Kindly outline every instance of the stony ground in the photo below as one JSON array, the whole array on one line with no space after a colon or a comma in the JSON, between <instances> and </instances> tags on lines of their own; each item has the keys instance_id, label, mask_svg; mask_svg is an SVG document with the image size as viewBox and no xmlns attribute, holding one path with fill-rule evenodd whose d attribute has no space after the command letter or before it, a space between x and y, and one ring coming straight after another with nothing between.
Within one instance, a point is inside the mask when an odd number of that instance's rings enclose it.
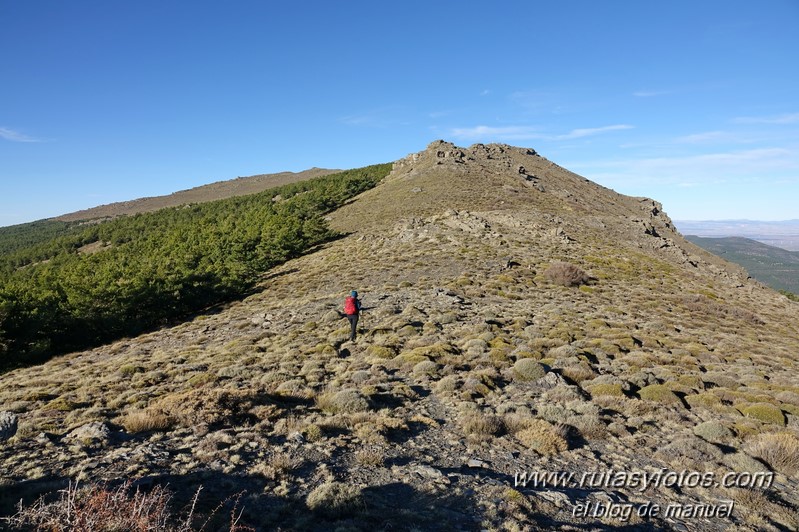
<instances>
[{"instance_id":1,"label":"stony ground","mask_svg":"<svg viewBox=\"0 0 799 532\"><path fill-rule=\"evenodd\" d=\"M495 145L464 148L435 142L427 150L397 162L387 181L331 216L331 223L346 236L269 273L248 298L159 331L0 376L0 409L19 420L15 436L0 444L0 503L6 516L21 496L28 505L41 493L61 489L72 479L84 482L132 480L143 489L169 484L177 511L188 506L200 485L199 509L244 507L241 522L257 529L506 530L566 529L787 530L799 528L799 409L797 304L749 279L740 271L682 240L656 201L621 196L562 169L528 150ZM350 289L358 289L366 307L356 342L347 341L348 325L338 312ZM535 485L534 476L562 472L575 474L565 485ZM564 286L564 272L578 272L576 286ZM734 473L739 486L720 485Z\"/></svg>"}]
</instances>

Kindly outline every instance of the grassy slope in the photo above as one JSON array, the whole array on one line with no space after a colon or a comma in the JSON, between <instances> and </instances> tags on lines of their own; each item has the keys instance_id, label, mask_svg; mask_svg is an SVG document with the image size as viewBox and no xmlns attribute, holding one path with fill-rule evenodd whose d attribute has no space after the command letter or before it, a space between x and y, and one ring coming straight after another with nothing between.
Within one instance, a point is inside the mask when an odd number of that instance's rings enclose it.
<instances>
[{"instance_id":1,"label":"grassy slope","mask_svg":"<svg viewBox=\"0 0 799 532\"><path fill-rule=\"evenodd\" d=\"M354 233L276 269L250 298L184 324L0 376L0 403L20 414L20 434L0 450L8 502L59 486L69 477L87 480L131 478L172 485L179 503L188 502L198 484L204 485L202 504L209 505L246 488L244 521L262 529L408 528L429 529L533 528L579 530L638 524L644 529L672 527L663 520L574 519L571 508L597 494L615 501L698 504L734 498L734 519L676 519L682 526L702 529L777 530L799 526L796 470L768 458L780 475L773 490L653 487L644 493L620 487L585 490L513 488L514 471L681 471L722 472L762 470L769 434L795 435L799 410L797 305L771 291L729 275L711 256L685 255L661 238L645 234L644 219L667 235L664 221L645 214L639 200L607 194L539 160L524 161L528 168L539 164L546 194L526 186L515 171L497 175L427 155L333 214L333 227ZM368 307L359 342L346 343L347 327L336 311L351 288L360 290ZM590 286L567 288L546 280L550 263L566 260L581 267L597 280ZM71 437L72 431L93 420L125 430L107 437ZM549 372L540 382L531 379L519 361L532 359ZM574 201L593 193L592 202ZM519 265L505 269L509 258Z\"/></svg>"}]
</instances>

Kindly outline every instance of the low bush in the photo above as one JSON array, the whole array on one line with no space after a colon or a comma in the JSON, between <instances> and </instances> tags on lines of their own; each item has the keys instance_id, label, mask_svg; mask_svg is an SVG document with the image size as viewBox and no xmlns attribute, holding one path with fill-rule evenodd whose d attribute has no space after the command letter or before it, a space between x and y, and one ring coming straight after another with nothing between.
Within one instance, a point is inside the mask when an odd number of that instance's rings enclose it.
<instances>
[{"instance_id":1,"label":"low bush","mask_svg":"<svg viewBox=\"0 0 799 532\"><path fill-rule=\"evenodd\" d=\"M780 425L785 425L785 417L780 408L770 403L755 403L742 408L741 413L745 416L765 422Z\"/></svg>"},{"instance_id":2,"label":"low bush","mask_svg":"<svg viewBox=\"0 0 799 532\"><path fill-rule=\"evenodd\" d=\"M620 397L624 396L621 384L605 383L596 384L587 386L587 390L593 397L602 396L609 396Z\"/></svg>"},{"instance_id":3,"label":"low bush","mask_svg":"<svg viewBox=\"0 0 799 532\"><path fill-rule=\"evenodd\" d=\"M546 370L543 365L533 359L526 358L517 360L514 364L513 371L514 378L521 381L532 381L540 379L546 374Z\"/></svg>"},{"instance_id":4,"label":"low bush","mask_svg":"<svg viewBox=\"0 0 799 532\"><path fill-rule=\"evenodd\" d=\"M328 393L323 394L317 398L317 406L323 411L334 414L343 413L353 413L367 411L370 407L368 400L356 390L347 389L336 392Z\"/></svg>"},{"instance_id":5,"label":"low bush","mask_svg":"<svg viewBox=\"0 0 799 532\"><path fill-rule=\"evenodd\" d=\"M587 273L575 265L567 262L553 262L544 273L545 278L556 284L568 287L578 286L589 283L590 279Z\"/></svg>"},{"instance_id":6,"label":"low bush","mask_svg":"<svg viewBox=\"0 0 799 532\"><path fill-rule=\"evenodd\" d=\"M693 431L695 435L700 437L709 442L718 443L722 443L728 441L733 435L732 431L722 423L717 421L708 421L699 424L694 427Z\"/></svg>"},{"instance_id":7,"label":"low bush","mask_svg":"<svg viewBox=\"0 0 799 532\"><path fill-rule=\"evenodd\" d=\"M554 426L548 422L542 419L532 419L527 423L528 427L517 432L514 435L523 445L543 455L557 454L568 449L568 443L562 428Z\"/></svg>"},{"instance_id":8,"label":"low bush","mask_svg":"<svg viewBox=\"0 0 799 532\"><path fill-rule=\"evenodd\" d=\"M679 398L665 385L657 384L642 387L639 391L638 394L641 399L666 404L674 404L680 402Z\"/></svg>"}]
</instances>

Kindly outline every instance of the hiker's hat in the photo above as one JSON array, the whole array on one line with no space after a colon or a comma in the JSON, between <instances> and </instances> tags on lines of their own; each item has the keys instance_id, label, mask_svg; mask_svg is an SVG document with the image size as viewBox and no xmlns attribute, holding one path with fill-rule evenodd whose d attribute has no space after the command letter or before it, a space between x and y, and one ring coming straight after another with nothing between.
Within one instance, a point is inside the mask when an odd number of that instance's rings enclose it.
<instances>
[{"instance_id":1,"label":"hiker's hat","mask_svg":"<svg viewBox=\"0 0 799 532\"><path fill-rule=\"evenodd\" d=\"M353 297L357 297L358 295L357 291L353 290L351 292L351 296Z\"/></svg>"}]
</instances>

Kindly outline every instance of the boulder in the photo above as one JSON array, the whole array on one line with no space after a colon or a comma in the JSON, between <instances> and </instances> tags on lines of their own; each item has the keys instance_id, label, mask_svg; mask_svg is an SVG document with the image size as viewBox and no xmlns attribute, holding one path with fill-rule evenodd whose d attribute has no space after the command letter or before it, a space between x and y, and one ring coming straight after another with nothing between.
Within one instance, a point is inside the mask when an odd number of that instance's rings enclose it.
<instances>
[{"instance_id":1,"label":"boulder","mask_svg":"<svg viewBox=\"0 0 799 532\"><path fill-rule=\"evenodd\" d=\"M4 441L10 439L16 434L18 425L18 418L16 414L6 411L0 412L0 441Z\"/></svg>"}]
</instances>

